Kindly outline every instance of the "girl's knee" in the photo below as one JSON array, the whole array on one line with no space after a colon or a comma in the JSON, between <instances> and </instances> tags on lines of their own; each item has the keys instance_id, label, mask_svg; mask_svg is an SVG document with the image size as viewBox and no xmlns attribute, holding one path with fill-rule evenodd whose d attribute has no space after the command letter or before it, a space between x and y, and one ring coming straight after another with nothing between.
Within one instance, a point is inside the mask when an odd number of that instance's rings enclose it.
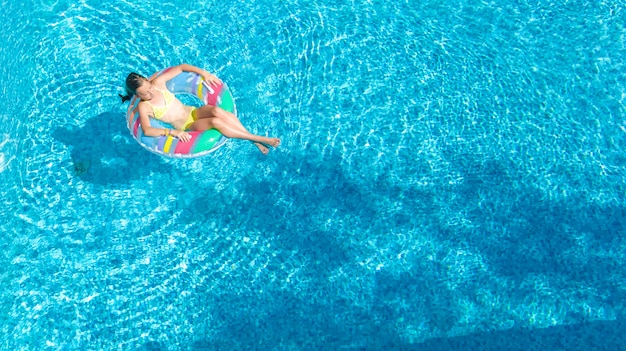
<instances>
[{"instance_id":1,"label":"girl's knee","mask_svg":"<svg viewBox=\"0 0 626 351\"><path fill-rule=\"evenodd\" d=\"M214 121L214 118L204 118L198 120L192 124L190 129L198 131L206 130L214 128L216 128Z\"/></svg>"},{"instance_id":2,"label":"girl's knee","mask_svg":"<svg viewBox=\"0 0 626 351\"><path fill-rule=\"evenodd\" d=\"M209 105L205 105L201 107L200 106L197 110L198 112L198 116L201 120L201 118L208 118L215 117L215 111L213 106Z\"/></svg>"},{"instance_id":3,"label":"girl's knee","mask_svg":"<svg viewBox=\"0 0 626 351\"><path fill-rule=\"evenodd\" d=\"M214 110L215 116L216 116L221 119L228 120L229 118L228 112L223 109L219 107L215 107Z\"/></svg>"},{"instance_id":4,"label":"girl's knee","mask_svg":"<svg viewBox=\"0 0 626 351\"><path fill-rule=\"evenodd\" d=\"M221 108L216 106L206 105L200 108L201 110L199 114L199 119L218 119L228 121L229 119L228 112Z\"/></svg>"}]
</instances>

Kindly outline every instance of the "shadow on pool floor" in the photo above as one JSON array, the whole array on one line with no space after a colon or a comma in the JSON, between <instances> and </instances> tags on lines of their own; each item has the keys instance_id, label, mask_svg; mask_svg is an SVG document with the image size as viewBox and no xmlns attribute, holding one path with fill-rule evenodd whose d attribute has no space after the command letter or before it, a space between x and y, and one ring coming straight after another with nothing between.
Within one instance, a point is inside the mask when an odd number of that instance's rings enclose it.
<instances>
[{"instance_id":1,"label":"shadow on pool floor","mask_svg":"<svg viewBox=\"0 0 626 351\"><path fill-rule=\"evenodd\" d=\"M613 321L597 321L538 329L514 329L477 333L464 336L445 338L435 338L419 344L406 344L389 337L388 330L380 335L360 336L368 339L368 346L360 347L353 347L332 342L328 344L312 341L313 348L305 347L301 350L313 350L388 351L493 351L499 350L514 351L615 351L626 350L626 337L624 333L626 326L626 321L621 320ZM234 350L232 345L236 345L235 350L267 350L267 344L254 342L254 338L242 335L240 339L232 335L235 339L201 340L195 342L191 349L195 351L205 351ZM282 348L278 345L271 345L271 350L292 350L289 348Z\"/></svg>"},{"instance_id":2,"label":"shadow on pool floor","mask_svg":"<svg viewBox=\"0 0 626 351\"><path fill-rule=\"evenodd\" d=\"M540 329L512 329L500 331L478 333L459 337L431 339L423 343L415 345L403 345L396 348L392 346L390 350L441 351L445 350L450 351L464 350L479 351L502 350L513 351L517 350L532 351L567 351L578 350L591 351L600 350L613 351L626 350L626 320L615 320L613 321L594 321L577 324L557 326Z\"/></svg>"}]
</instances>

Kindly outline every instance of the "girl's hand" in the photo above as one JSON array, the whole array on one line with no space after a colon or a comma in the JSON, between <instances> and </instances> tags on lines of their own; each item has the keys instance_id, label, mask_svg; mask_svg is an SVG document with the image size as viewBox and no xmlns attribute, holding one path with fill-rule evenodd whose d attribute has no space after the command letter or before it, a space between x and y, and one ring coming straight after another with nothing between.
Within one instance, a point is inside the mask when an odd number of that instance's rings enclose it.
<instances>
[{"instance_id":1,"label":"girl's hand","mask_svg":"<svg viewBox=\"0 0 626 351\"><path fill-rule=\"evenodd\" d=\"M187 132L178 130L174 130L173 132L172 130L172 135L173 135L179 139L183 142L187 142L191 140L191 135Z\"/></svg>"},{"instance_id":2,"label":"girl's hand","mask_svg":"<svg viewBox=\"0 0 626 351\"><path fill-rule=\"evenodd\" d=\"M217 85L222 83L220 79L216 76L210 73L206 72L205 72L202 76L205 81L209 82L209 84L213 85Z\"/></svg>"}]
</instances>

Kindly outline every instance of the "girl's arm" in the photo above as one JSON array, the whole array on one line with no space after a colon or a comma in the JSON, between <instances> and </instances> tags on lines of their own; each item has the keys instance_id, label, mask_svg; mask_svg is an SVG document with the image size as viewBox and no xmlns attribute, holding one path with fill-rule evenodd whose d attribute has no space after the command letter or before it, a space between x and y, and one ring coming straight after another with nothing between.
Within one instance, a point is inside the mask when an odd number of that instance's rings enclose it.
<instances>
[{"instance_id":1,"label":"girl's arm","mask_svg":"<svg viewBox=\"0 0 626 351\"><path fill-rule=\"evenodd\" d=\"M179 74L183 72L190 72L195 73L200 75L207 81L212 84L218 84L222 81L214 75L205 70L192 65L186 64L180 64L182 65L173 66L169 70L158 77L154 80L164 83L173 78Z\"/></svg>"},{"instance_id":2,"label":"girl's arm","mask_svg":"<svg viewBox=\"0 0 626 351\"><path fill-rule=\"evenodd\" d=\"M148 108L144 103L140 103L138 107L138 111L140 120L141 127L144 135L153 137L165 135L167 134L167 130L163 128L155 128L150 125L149 114Z\"/></svg>"}]
</instances>

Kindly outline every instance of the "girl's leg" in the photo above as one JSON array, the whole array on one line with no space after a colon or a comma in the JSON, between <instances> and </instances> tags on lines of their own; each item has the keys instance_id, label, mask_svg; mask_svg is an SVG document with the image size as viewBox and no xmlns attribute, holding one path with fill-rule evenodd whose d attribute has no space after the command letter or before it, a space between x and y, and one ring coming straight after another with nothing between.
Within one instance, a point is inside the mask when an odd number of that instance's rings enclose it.
<instances>
[{"instance_id":1,"label":"girl's leg","mask_svg":"<svg viewBox=\"0 0 626 351\"><path fill-rule=\"evenodd\" d=\"M198 119L205 118L216 117L225 120L228 124L234 128L238 129L243 132L249 132L235 115L221 108L215 106L205 105L198 108L197 113Z\"/></svg>"},{"instance_id":2,"label":"girl's leg","mask_svg":"<svg viewBox=\"0 0 626 351\"><path fill-rule=\"evenodd\" d=\"M233 126L236 126L241 130L248 132L248 131L237 117L232 113L218 107L215 107L215 112L218 117L222 118L227 119L231 122Z\"/></svg>"},{"instance_id":3,"label":"girl's leg","mask_svg":"<svg viewBox=\"0 0 626 351\"><path fill-rule=\"evenodd\" d=\"M276 147L280 144L280 140L276 138L266 138L251 134L243 125L235 115L218 107L207 105L200 107L196 111L198 120L194 124L199 124L194 128L197 130L215 128L219 130L223 134L228 137L238 138L246 140L251 140L255 145L263 154L267 154L269 150L264 144L268 144L272 146ZM218 119L222 121L212 121L208 124L215 125L212 127L206 128L207 123L200 122L205 119ZM238 135L240 136L230 136L226 134ZM216 126L221 124L221 128Z\"/></svg>"},{"instance_id":4,"label":"girl's leg","mask_svg":"<svg viewBox=\"0 0 626 351\"><path fill-rule=\"evenodd\" d=\"M249 131L243 125L237 117L232 113L218 107L211 107L213 108L209 113L216 116L216 117L228 120L231 125L236 128L244 132L249 133ZM267 146L257 141L252 141L253 144L258 148L260 152L266 155L270 152Z\"/></svg>"},{"instance_id":5,"label":"girl's leg","mask_svg":"<svg viewBox=\"0 0 626 351\"><path fill-rule=\"evenodd\" d=\"M280 143L280 139L276 138L270 138L252 134L247 131L243 131L236 127L233 127L228 121L218 117L204 117L199 119L191 125L191 130L205 130L213 128L218 129L221 133L227 137L241 139L271 145L269 146L277 147Z\"/></svg>"}]
</instances>

